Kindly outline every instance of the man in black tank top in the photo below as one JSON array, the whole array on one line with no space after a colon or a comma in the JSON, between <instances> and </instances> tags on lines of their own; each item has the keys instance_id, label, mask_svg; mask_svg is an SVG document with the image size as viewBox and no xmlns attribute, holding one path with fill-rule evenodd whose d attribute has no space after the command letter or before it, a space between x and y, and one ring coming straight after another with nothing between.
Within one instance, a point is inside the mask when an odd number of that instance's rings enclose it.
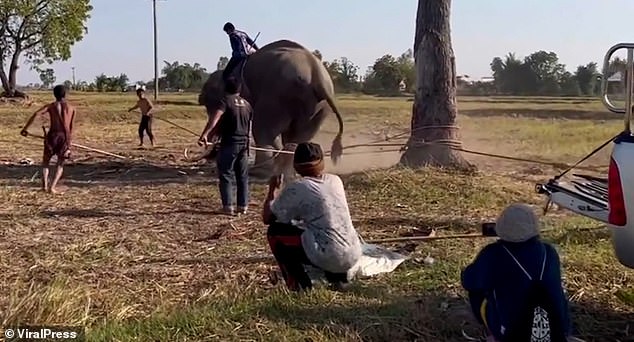
<instances>
[{"instance_id":1,"label":"man in black tank top","mask_svg":"<svg viewBox=\"0 0 634 342\"><path fill-rule=\"evenodd\" d=\"M234 214L233 188L232 183L235 179L237 191L237 205L238 213L242 214L246 213L249 200L248 185L248 154L251 125L253 110L251 106L239 93L239 85L234 78L230 78L225 84L225 97L219 102L217 111L209 118L208 122L199 139L199 143L206 143L208 135L220 137L220 147L216 160L219 179L219 188L224 212L228 214Z\"/></svg>"}]
</instances>

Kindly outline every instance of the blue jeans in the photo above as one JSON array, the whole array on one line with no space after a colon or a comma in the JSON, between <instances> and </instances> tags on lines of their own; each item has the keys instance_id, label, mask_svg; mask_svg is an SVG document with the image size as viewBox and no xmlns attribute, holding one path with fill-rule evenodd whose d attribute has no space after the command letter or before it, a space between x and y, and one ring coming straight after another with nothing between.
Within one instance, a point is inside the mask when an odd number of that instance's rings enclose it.
<instances>
[{"instance_id":1,"label":"blue jeans","mask_svg":"<svg viewBox=\"0 0 634 342\"><path fill-rule=\"evenodd\" d=\"M225 207L234 206L233 191L233 183L235 180L237 191L237 207L247 208L249 200L248 175L248 148L246 144L231 144L220 147L216 161L218 170L219 186L222 204Z\"/></svg>"}]
</instances>

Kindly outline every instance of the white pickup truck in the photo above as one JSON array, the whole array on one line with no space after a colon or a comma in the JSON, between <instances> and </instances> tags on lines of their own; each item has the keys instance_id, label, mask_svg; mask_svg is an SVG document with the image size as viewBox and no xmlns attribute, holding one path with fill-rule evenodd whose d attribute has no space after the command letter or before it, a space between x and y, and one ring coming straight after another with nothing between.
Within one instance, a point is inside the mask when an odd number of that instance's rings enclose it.
<instances>
[{"instance_id":1,"label":"white pickup truck","mask_svg":"<svg viewBox=\"0 0 634 342\"><path fill-rule=\"evenodd\" d=\"M612 242L615 254L620 263L629 268L634 268L634 137L630 129L632 117L634 74L634 43L620 43L610 48L605 56L603 68L602 87L602 100L604 104L611 112L624 115L624 131L612 140L613 148L611 153L607 179L578 174L574 174L575 179L568 182L559 181L560 176L553 178L545 184L536 184L536 192L548 196L548 204L553 203L581 215L597 220L606 224L612 235ZM627 53L627 66L624 74L626 83L625 90L625 104L623 108L617 108L608 97L608 67L612 56L617 50L625 49Z\"/></svg>"}]
</instances>

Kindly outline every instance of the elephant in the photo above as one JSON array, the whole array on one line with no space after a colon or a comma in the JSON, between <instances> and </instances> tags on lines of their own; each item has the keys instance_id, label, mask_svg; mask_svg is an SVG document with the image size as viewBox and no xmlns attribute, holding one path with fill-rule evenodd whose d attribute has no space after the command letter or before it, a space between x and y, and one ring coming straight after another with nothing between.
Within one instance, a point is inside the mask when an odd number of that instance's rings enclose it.
<instances>
[{"instance_id":1,"label":"elephant","mask_svg":"<svg viewBox=\"0 0 634 342\"><path fill-rule=\"evenodd\" d=\"M241 82L241 94L253 107L252 135L257 147L280 150L285 146L294 146L298 143L309 141L316 136L326 117L334 112L339 124L339 130L332 143L331 158L335 165L342 154L343 120L334 100L335 95L333 82L328 72L320 60L310 51L298 43L288 40L279 40L263 46L249 57L243 65L235 68L236 79ZM272 174L280 174L283 169L286 177L292 169L292 158L282 156L274 162L274 152L256 151L255 164L251 171L252 175L267 177ZM224 95L224 83L222 77L222 70L217 70L211 74L202 88L198 98L199 105L204 105L209 116L216 110L217 103Z\"/></svg>"}]
</instances>

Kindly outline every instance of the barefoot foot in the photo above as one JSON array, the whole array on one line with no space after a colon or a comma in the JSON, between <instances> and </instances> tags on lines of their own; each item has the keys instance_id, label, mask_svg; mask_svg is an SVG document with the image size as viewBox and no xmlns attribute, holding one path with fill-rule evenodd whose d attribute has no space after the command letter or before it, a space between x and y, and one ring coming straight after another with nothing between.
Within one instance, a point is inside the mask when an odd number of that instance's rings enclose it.
<instances>
[{"instance_id":1,"label":"barefoot foot","mask_svg":"<svg viewBox=\"0 0 634 342\"><path fill-rule=\"evenodd\" d=\"M67 192L68 188L64 186L59 186L55 187L51 187L49 190L50 193L53 194L63 194L66 190Z\"/></svg>"}]
</instances>

